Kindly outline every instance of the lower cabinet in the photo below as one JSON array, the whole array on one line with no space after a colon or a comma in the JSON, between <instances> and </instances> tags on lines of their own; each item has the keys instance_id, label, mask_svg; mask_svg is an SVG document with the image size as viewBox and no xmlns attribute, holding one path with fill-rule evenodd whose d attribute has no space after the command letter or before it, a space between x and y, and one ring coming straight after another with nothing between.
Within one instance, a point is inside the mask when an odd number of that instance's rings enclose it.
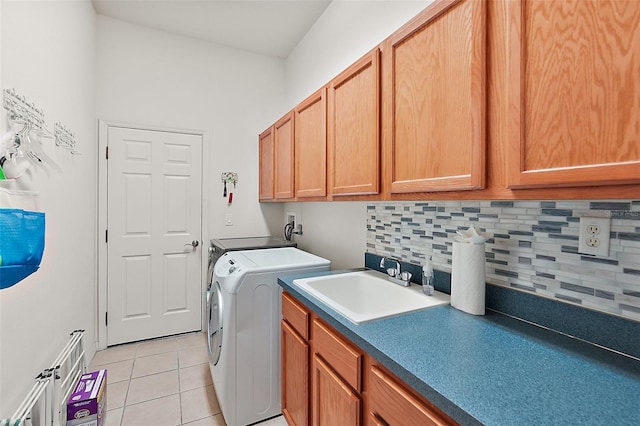
<instances>
[{"instance_id":1,"label":"lower cabinet","mask_svg":"<svg viewBox=\"0 0 640 426\"><path fill-rule=\"evenodd\" d=\"M424 403L410 392L405 385L379 365L373 364L368 371L370 387L368 391L369 403L369 422L374 425L419 425L430 426L451 425L455 423L434 407Z\"/></svg>"},{"instance_id":2,"label":"lower cabinet","mask_svg":"<svg viewBox=\"0 0 640 426\"><path fill-rule=\"evenodd\" d=\"M316 317L312 317L311 339L312 355L312 424L320 426L345 425L361 425L362 400L361 396L363 363L364 355L362 351Z\"/></svg>"},{"instance_id":3,"label":"lower cabinet","mask_svg":"<svg viewBox=\"0 0 640 426\"><path fill-rule=\"evenodd\" d=\"M335 371L318 353L313 354L312 403L313 408L312 424L322 426L344 425L345 426L361 424L361 398Z\"/></svg>"},{"instance_id":4,"label":"lower cabinet","mask_svg":"<svg viewBox=\"0 0 640 426\"><path fill-rule=\"evenodd\" d=\"M362 425L457 425L454 421L427 400L420 396L371 357L318 317L288 293L283 292L282 348L282 396L283 413L289 425L339 426Z\"/></svg>"},{"instance_id":5,"label":"lower cabinet","mask_svg":"<svg viewBox=\"0 0 640 426\"><path fill-rule=\"evenodd\" d=\"M285 418L290 425L296 425L303 426L308 424L309 418L309 398L309 384L308 380L309 376L309 344L303 339L299 335L284 319L281 323L282 367L282 410Z\"/></svg>"}]
</instances>

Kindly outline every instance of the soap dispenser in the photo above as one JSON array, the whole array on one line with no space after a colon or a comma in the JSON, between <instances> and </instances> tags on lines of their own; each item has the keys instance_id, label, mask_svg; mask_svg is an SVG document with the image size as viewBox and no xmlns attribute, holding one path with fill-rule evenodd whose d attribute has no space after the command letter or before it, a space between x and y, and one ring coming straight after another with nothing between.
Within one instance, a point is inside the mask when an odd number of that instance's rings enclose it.
<instances>
[{"instance_id":1,"label":"soap dispenser","mask_svg":"<svg viewBox=\"0 0 640 426\"><path fill-rule=\"evenodd\" d=\"M431 296L434 294L434 274L433 269L431 263L431 257L429 257L422 269L422 285L423 291L426 295Z\"/></svg>"}]
</instances>

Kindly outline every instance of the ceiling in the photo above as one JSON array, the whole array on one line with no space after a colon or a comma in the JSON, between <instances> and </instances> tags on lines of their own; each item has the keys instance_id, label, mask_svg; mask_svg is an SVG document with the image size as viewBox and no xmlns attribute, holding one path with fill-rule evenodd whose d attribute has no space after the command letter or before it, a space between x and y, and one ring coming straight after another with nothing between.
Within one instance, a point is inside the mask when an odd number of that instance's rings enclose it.
<instances>
[{"instance_id":1,"label":"ceiling","mask_svg":"<svg viewBox=\"0 0 640 426\"><path fill-rule=\"evenodd\" d=\"M146 27L219 44L264 55L286 58L322 14L332 0L136 0L92 0L93 6L98 14Z\"/></svg>"}]
</instances>

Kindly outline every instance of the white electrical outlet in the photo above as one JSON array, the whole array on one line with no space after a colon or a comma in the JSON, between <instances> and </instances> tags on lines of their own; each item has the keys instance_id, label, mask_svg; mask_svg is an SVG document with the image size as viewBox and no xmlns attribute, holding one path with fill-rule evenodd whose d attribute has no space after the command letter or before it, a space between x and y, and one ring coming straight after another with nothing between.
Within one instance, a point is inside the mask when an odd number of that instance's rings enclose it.
<instances>
[{"instance_id":1,"label":"white electrical outlet","mask_svg":"<svg viewBox=\"0 0 640 426\"><path fill-rule=\"evenodd\" d=\"M578 249L579 253L588 254L609 257L610 233L611 222L609 217L596 217L582 216L580 220L579 247Z\"/></svg>"}]
</instances>

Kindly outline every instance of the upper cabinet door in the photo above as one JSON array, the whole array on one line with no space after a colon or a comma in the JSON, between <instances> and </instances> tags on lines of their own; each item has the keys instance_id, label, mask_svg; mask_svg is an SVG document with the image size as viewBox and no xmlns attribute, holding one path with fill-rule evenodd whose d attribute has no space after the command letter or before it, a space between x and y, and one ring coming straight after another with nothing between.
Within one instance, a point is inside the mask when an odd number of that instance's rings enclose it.
<instances>
[{"instance_id":1,"label":"upper cabinet door","mask_svg":"<svg viewBox=\"0 0 640 426\"><path fill-rule=\"evenodd\" d=\"M274 149L275 153L274 194L274 199L290 199L294 197L294 117L292 110L274 124Z\"/></svg>"},{"instance_id":2,"label":"upper cabinet door","mask_svg":"<svg viewBox=\"0 0 640 426\"><path fill-rule=\"evenodd\" d=\"M379 193L380 130L379 119L380 90L379 49L376 49L352 65L339 75L330 83L328 96L329 162L329 180L331 192L334 196L373 194Z\"/></svg>"},{"instance_id":3,"label":"upper cabinet door","mask_svg":"<svg viewBox=\"0 0 640 426\"><path fill-rule=\"evenodd\" d=\"M318 197L326 197L326 152L327 148L326 115L326 88L322 88L304 101L295 108L295 194L297 198Z\"/></svg>"},{"instance_id":4,"label":"upper cabinet door","mask_svg":"<svg viewBox=\"0 0 640 426\"><path fill-rule=\"evenodd\" d=\"M274 150L273 127L271 127L259 135L259 201L273 200L274 196Z\"/></svg>"},{"instance_id":5,"label":"upper cabinet door","mask_svg":"<svg viewBox=\"0 0 640 426\"><path fill-rule=\"evenodd\" d=\"M640 2L635 0L587 1L511 1L507 2L509 112L508 185L512 188L559 186L603 185L640 182L640 25Z\"/></svg>"},{"instance_id":6,"label":"upper cabinet door","mask_svg":"<svg viewBox=\"0 0 640 426\"><path fill-rule=\"evenodd\" d=\"M436 2L385 41L383 45L383 112L384 176L387 192L402 193L476 189L483 188L485 183L485 98L486 76L485 38L486 16L484 1L466 0L449 0Z\"/></svg>"}]
</instances>

